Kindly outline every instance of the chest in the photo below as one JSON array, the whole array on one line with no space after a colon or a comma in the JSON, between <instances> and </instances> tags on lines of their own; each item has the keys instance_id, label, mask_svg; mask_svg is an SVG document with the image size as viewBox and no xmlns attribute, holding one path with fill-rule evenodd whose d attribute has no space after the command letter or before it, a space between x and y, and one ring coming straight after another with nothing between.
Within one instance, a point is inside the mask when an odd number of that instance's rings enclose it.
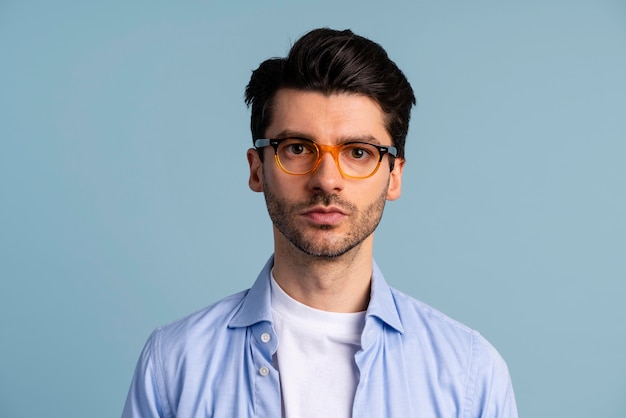
<instances>
[{"instance_id":1,"label":"chest","mask_svg":"<svg viewBox=\"0 0 626 418\"><path fill-rule=\"evenodd\" d=\"M166 390L172 410L177 418L222 417L284 417L284 406L294 378L305 385L311 378L310 374L317 372L315 367L307 367L295 372L286 372L276 360L275 353L270 343L277 338L269 328L260 330L244 329L239 338L231 339L230 345L212 353L206 351L192 354L197 357L205 356L210 358L189 358L184 361L181 370L171 371ZM466 369L460 361L441 362L431 350L420 347L421 342L408 340L399 334L380 333L371 339L368 347L355 350L349 355L351 361L348 367L353 374L354 386L348 408L354 417L458 417L465 397ZM327 379L333 379L333 371L327 369ZM323 398L315 401L324 402Z\"/></svg>"}]
</instances>

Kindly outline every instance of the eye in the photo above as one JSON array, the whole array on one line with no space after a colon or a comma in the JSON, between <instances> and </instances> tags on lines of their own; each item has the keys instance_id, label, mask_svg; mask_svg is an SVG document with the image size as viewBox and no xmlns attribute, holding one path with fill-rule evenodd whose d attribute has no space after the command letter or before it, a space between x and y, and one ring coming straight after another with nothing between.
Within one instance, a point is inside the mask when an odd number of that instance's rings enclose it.
<instances>
[{"instance_id":1,"label":"eye","mask_svg":"<svg viewBox=\"0 0 626 418\"><path fill-rule=\"evenodd\" d=\"M350 150L350 154L352 158L357 159L361 159L366 157L367 155L368 154L366 150L362 148L353 148Z\"/></svg>"},{"instance_id":2,"label":"eye","mask_svg":"<svg viewBox=\"0 0 626 418\"><path fill-rule=\"evenodd\" d=\"M310 142L300 139L294 138L290 138L281 143L279 150L279 155L290 158L303 157L307 157L315 154L316 150L314 144Z\"/></svg>"},{"instance_id":3,"label":"eye","mask_svg":"<svg viewBox=\"0 0 626 418\"><path fill-rule=\"evenodd\" d=\"M352 160L361 160L361 161L370 159L375 156L375 149L371 145L367 144L350 144L346 146L347 156Z\"/></svg>"},{"instance_id":4,"label":"eye","mask_svg":"<svg viewBox=\"0 0 626 418\"><path fill-rule=\"evenodd\" d=\"M305 146L303 144L299 143L294 143L292 144L288 144L286 148L287 152L291 153L295 155L303 154L306 150Z\"/></svg>"}]
</instances>

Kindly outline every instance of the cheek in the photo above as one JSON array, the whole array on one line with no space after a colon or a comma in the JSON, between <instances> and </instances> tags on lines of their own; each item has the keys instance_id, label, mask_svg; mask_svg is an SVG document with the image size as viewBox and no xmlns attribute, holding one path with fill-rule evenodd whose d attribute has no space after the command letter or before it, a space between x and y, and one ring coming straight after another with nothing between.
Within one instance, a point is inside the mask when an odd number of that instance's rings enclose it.
<instances>
[{"instance_id":1,"label":"cheek","mask_svg":"<svg viewBox=\"0 0 626 418\"><path fill-rule=\"evenodd\" d=\"M273 166L275 165L273 159L271 160L267 160L263 165L262 172L264 188L271 190L272 194L281 197L288 198L295 193L294 179L287 178L282 172L278 172L279 168Z\"/></svg>"},{"instance_id":2,"label":"cheek","mask_svg":"<svg viewBox=\"0 0 626 418\"><path fill-rule=\"evenodd\" d=\"M387 174L386 176L381 176L381 178L377 179L376 183L371 185L367 190L369 191L369 195L373 197L374 196L378 197L382 194L385 195L389 189L391 183L390 178Z\"/></svg>"}]
</instances>

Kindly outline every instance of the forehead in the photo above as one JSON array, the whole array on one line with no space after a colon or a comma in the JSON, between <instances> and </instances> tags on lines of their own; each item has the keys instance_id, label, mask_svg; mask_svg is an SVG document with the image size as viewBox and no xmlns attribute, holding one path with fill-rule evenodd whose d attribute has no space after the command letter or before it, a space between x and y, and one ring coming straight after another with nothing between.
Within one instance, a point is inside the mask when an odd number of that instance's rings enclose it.
<instances>
[{"instance_id":1,"label":"forehead","mask_svg":"<svg viewBox=\"0 0 626 418\"><path fill-rule=\"evenodd\" d=\"M330 94L292 89L279 89L273 100L271 121L266 131L266 136L272 138L289 135L300 135L317 141L321 143L336 143L346 139L351 139L369 137L382 144L391 144L391 138L386 129L384 113L378 103L369 97L361 94L345 93L334 93Z\"/></svg>"}]
</instances>

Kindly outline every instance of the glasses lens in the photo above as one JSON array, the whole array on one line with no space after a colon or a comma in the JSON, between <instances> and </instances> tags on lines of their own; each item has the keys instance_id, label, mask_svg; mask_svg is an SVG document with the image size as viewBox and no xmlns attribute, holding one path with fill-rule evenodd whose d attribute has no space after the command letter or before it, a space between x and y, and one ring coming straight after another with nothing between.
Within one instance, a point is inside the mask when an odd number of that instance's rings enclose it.
<instances>
[{"instance_id":1,"label":"glasses lens","mask_svg":"<svg viewBox=\"0 0 626 418\"><path fill-rule=\"evenodd\" d=\"M353 177L367 177L377 169L380 161L380 152L375 146L364 143L347 143L342 146L339 152L338 162L341 170L345 175Z\"/></svg>"},{"instance_id":2,"label":"glasses lens","mask_svg":"<svg viewBox=\"0 0 626 418\"><path fill-rule=\"evenodd\" d=\"M290 138L280 143L277 150L277 156L280 163L285 171L295 174L303 174L312 170L316 163L318 156L318 150L313 142L300 139L292 139Z\"/></svg>"}]
</instances>

